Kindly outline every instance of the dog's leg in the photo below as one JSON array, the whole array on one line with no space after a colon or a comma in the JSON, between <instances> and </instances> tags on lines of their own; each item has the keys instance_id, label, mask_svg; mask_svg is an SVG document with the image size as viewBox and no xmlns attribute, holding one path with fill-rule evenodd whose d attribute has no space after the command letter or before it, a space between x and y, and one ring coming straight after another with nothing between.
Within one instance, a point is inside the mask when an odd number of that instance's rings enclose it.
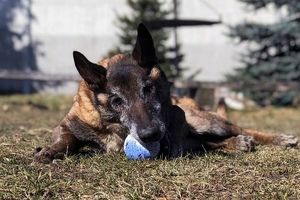
<instances>
[{"instance_id":1,"label":"dog's leg","mask_svg":"<svg viewBox=\"0 0 300 200\"><path fill-rule=\"evenodd\" d=\"M237 132L241 133L236 137L230 138L225 140L221 143L225 149L233 150L234 149L244 151L252 150L254 149L250 146L253 146L253 144L267 145L273 145L285 147L297 147L298 143L298 139L295 136L283 134L278 134L265 132L249 129L241 129ZM238 130L238 128L235 129Z\"/></svg>"},{"instance_id":2,"label":"dog's leg","mask_svg":"<svg viewBox=\"0 0 300 200\"><path fill-rule=\"evenodd\" d=\"M203 134L196 135L192 133L185 139L184 148L185 152L205 152L211 150L222 149L232 151L236 151L249 152L254 150L255 145L254 140L252 136L240 135L234 136L224 139L220 139L219 135L218 137L213 136L213 133L209 134Z\"/></svg>"},{"instance_id":3,"label":"dog's leg","mask_svg":"<svg viewBox=\"0 0 300 200\"><path fill-rule=\"evenodd\" d=\"M260 144L261 145L273 145L285 147L297 147L298 143L298 139L295 136L282 134L278 134L265 132L249 129L243 129L235 125L232 125L232 126L229 130L233 131L233 135L237 135L215 144L210 145L215 148L219 146L221 148L228 149L226 150L231 150L250 151L254 150L254 145Z\"/></svg>"},{"instance_id":4,"label":"dog's leg","mask_svg":"<svg viewBox=\"0 0 300 200\"><path fill-rule=\"evenodd\" d=\"M180 156L185 152L184 145L185 140L188 134L188 132L189 128L187 123L186 122L185 115L182 109L177 106L172 106L171 111L171 115L172 119L168 129L169 129L168 138L169 151L168 154L169 157L175 157Z\"/></svg>"},{"instance_id":5,"label":"dog's leg","mask_svg":"<svg viewBox=\"0 0 300 200\"><path fill-rule=\"evenodd\" d=\"M122 151L125 139L126 138L128 134L128 130L119 124L115 123L111 123L111 124L107 126L107 130L111 133L106 136L103 140L103 144L106 144L105 150L106 148L106 153L110 154L111 153L117 153Z\"/></svg>"},{"instance_id":6,"label":"dog's leg","mask_svg":"<svg viewBox=\"0 0 300 200\"><path fill-rule=\"evenodd\" d=\"M51 163L53 159L58 158L62 159L64 155L72 153L78 149L79 145L78 146L78 141L74 135L68 130L68 127L60 125L54 129L53 136L53 140L54 142L48 147L42 148L40 147L36 148L34 159L36 162L45 163Z\"/></svg>"},{"instance_id":7,"label":"dog's leg","mask_svg":"<svg viewBox=\"0 0 300 200\"><path fill-rule=\"evenodd\" d=\"M295 136L283 134L274 134L266 132L259 131L250 129L243 129L243 135L251 136L254 138L254 142L257 144L269 144L286 147L296 147L298 144L298 140Z\"/></svg>"},{"instance_id":8,"label":"dog's leg","mask_svg":"<svg viewBox=\"0 0 300 200\"><path fill-rule=\"evenodd\" d=\"M254 142L256 144L269 144L287 147L296 147L298 143L298 139L294 136L292 136L281 134L275 134L264 132L248 129L244 129L238 126L233 124L219 116L215 114L210 113L187 108L184 108L186 119L191 128L191 134L197 137L199 142L207 141L212 143L217 144L225 148L232 148L234 143L237 149L245 149L244 144L249 143L245 146L251 146L251 142Z\"/></svg>"},{"instance_id":9,"label":"dog's leg","mask_svg":"<svg viewBox=\"0 0 300 200\"><path fill-rule=\"evenodd\" d=\"M208 146L212 149L222 149L232 151L250 152L254 150L255 149L255 145L254 140L252 136L238 135L239 136L229 138L222 141L218 143L207 143Z\"/></svg>"}]
</instances>

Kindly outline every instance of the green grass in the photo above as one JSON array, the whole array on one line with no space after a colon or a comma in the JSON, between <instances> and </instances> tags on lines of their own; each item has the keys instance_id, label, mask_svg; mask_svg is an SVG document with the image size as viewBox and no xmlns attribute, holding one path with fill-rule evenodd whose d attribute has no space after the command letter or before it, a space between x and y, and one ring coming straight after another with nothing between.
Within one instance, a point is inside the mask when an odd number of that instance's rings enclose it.
<instances>
[{"instance_id":1,"label":"green grass","mask_svg":"<svg viewBox=\"0 0 300 200\"><path fill-rule=\"evenodd\" d=\"M49 144L51 136L51 130L65 114L71 105L72 97L54 96L32 95L34 96L0 96L0 199L300 199L300 149L284 149L277 147L260 146L254 153L232 153L216 152L201 156L179 158L174 160L134 161L129 161L122 155L110 155L88 154L69 157L62 161L56 160L52 165L46 165L34 163L32 154L34 147ZM267 108L241 112L231 112L230 117L233 121L245 127L284 133L289 133L300 136L300 109L294 108Z\"/></svg>"}]
</instances>

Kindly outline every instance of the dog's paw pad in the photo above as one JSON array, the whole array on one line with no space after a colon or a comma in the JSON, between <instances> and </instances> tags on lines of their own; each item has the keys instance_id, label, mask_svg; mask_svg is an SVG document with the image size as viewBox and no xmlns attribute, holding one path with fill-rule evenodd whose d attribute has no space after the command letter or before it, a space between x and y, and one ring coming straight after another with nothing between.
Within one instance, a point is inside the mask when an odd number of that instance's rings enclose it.
<instances>
[{"instance_id":1,"label":"dog's paw pad","mask_svg":"<svg viewBox=\"0 0 300 200\"><path fill-rule=\"evenodd\" d=\"M236 138L236 149L240 151L247 152L253 151L255 146L254 142L254 138L251 136L238 135Z\"/></svg>"},{"instance_id":2,"label":"dog's paw pad","mask_svg":"<svg viewBox=\"0 0 300 200\"><path fill-rule=\"evenodd\" d=\"M276 136L275 136L274 140L274 144L277 145L285 147L295 147L297 146L299 141L297 137L290 135L281 134Z\"/></svg>"}]
</instances>

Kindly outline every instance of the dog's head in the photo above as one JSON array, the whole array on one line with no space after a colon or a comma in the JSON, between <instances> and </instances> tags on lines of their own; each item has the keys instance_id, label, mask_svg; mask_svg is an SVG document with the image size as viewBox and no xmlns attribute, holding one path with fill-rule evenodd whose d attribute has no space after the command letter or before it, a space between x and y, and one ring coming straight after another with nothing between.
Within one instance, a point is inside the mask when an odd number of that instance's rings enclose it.
<instances>
[{"instance_id":1,"label":"dog's head","mask_svg":"<svg viewBox=\"0 0 300 200\"><path fill-rule=\"evenodd\" d=\"M96 104L103 106L119 119L122 124L128 128L130 133L135 135L144 142L149 142L158 141L162 139L166 131L168 117L167 115L170 104L169 83L164 73L159 67L152 38L146 27L142 23L138 27L138 33L136 43L131 55L121 55L115 56L108 60L105 67L90 62L81 54L78 51L73 54L76 67L88 87L94 95Z\"/></svg>"}]
</instances>

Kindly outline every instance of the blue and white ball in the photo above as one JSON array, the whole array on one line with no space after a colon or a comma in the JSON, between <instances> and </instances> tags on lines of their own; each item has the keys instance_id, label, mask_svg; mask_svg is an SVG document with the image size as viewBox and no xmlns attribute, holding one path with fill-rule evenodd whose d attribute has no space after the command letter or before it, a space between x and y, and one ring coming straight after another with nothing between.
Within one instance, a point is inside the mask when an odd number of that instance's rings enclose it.
<instances>
[{"instance_id":1,"label":"blue and white ball","mask_svg":"<svg viewBox=\"0 0 300 200\"><path fill-rule=\"evenodd\" d=\"M144 143L141 141L137 139L132 135L128 135L124 143L124 151L127 158L133 160L138 160L155 158L157 157L160 151L160 142L154 142Z\"/></svg>"}]
</instances>

